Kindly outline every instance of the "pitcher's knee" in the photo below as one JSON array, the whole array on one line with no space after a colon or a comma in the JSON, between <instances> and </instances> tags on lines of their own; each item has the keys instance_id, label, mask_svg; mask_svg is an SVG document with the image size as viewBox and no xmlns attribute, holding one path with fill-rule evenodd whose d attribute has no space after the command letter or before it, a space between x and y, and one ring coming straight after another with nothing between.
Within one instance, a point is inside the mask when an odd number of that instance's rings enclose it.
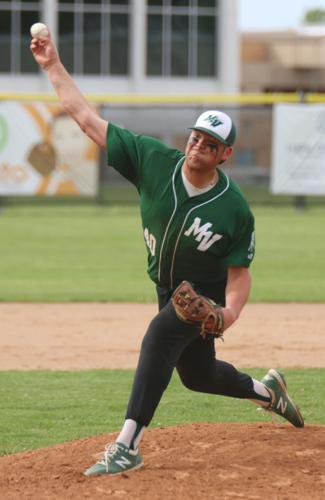
<instances>
[{"instance_id":1,"label":"pitcher's knee","mask_svg":"<svg viewBox=\"0 0 325 500\"><path fill-rule=\"evenodd\" d=\"M202 383L200 382L200 378L195 375L194 377L192 373L182 373L178 371L182 384L188 389L193 391L200 392L202 391Z\"/></svg>"}]
</instances>

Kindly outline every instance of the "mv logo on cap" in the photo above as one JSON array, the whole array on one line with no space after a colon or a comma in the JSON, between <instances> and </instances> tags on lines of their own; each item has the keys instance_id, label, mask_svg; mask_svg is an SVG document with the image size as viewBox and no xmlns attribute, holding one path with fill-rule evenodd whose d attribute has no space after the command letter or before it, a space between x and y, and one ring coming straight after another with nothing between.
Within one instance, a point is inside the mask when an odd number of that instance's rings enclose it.
<instances>
[{"instance_id":1,"label":"mv logo on cap","mask_svg":"<svg viewBox=\"0 0 325 500\"><path fill-rule=\"evenodd\" d=\"M236 135L236 130L234 125L230 117L226 114L220 111L215 110L211 110L203 113L199 116L195 124L191 129L204 132L210 135L218 140L224 144L228 146L232 146L235 141Z\"/></svg>"},{"instance_id":2,"label":"mv logo on cap","mask_svg":"<svg viewBox=\"0 0 325 500\"><path fill-rule=\"evenodd\" d=\"M216 127L223 124L223 123L217 116L213 115L209 115L205 120L206 121L211 122L209 123L213 126L211 127Z\"/></svg>"}]
</instances>

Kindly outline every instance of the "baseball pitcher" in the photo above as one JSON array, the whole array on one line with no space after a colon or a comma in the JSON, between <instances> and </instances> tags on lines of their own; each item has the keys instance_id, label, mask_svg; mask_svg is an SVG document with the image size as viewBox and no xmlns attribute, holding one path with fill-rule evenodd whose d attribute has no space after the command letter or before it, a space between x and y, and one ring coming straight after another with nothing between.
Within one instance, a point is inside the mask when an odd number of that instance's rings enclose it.
<instances>
[{"instance_id":1,"label":"baseball pitcher","mask_svg":"<svg viewBox=\"0 0 325 500\"><path fill-rule=\"evenodd\" d=\"M145 429L149 424L175 369L185 387L195 391L251 400L270 412L276 413L298 427L303 427L304 422L298 407L288 394L284 374L272 369L259 381L216 358L215 339L226 339L229 327L237 320L248 299L251 284L250 267L254 257L255 244L254 217L238 186L219 168L231 156L236 136L235 126L230 116L218 110L209 110L202 113L191 127L185 153L169 147L157 140L122 128L101 118L85 99L62 64L50 34L46 37L32 38L31 49L35 59L46 72L65 110L88 136L107 152L107 162L137 187L139 195L144 240L148 256L148 274L156 286L159 311L152 320L144 336L124 424L115 443L108 444L97 462L85 471L86 476L102 474L117 474L137 469L143 465L139 445Z\"/></svg>"}]
</instances>

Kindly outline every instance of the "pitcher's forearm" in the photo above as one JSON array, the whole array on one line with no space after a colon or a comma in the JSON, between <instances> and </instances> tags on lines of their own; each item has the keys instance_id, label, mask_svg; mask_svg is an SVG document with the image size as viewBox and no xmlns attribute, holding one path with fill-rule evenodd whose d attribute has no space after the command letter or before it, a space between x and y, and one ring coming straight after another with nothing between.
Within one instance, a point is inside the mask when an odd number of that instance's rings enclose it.
<instances>
[{"instance_id":1,"label":"pitcher's forearm","mask_svg":"<svg viewBox=\"0 0 325 500\"><path fill-rule=\"evenodd\" d=\"M226 289L226 305L224 309L225 329L229 328L238 318L248 299L251 286L251 278L249 270L245 268L229 268L228 273L228 281Z\"/></svg>"},{"instance_id":2,"label":"pitcher's forearm","mask_svg":"<svg viewBox=\"0 0 325 500\"><path fill-rule=\"evenodd\" d=\"M83 130L85 127L84 121L87 113L86 112L92 109L87 101L61 62L59 61L51 65L47 70L47 74L58 97L65 110L79 125Z\"/></svg>"},{"instance_id":3,"label":"pitcher's forearm","mask_svg":"<svg viewBox=\"0 0 325 500\"><path fill-rule=\"evenodd\" d=\"M57 49L49 33L48 37L34 38L32 39L30 48L36 61L47 73L49 79L65 111L94 142L99 146L104 149L106 148L106 137L108 122L101 117L95 107L91 106L77 86L61 62Z\"/></svg>"}]
</instances>

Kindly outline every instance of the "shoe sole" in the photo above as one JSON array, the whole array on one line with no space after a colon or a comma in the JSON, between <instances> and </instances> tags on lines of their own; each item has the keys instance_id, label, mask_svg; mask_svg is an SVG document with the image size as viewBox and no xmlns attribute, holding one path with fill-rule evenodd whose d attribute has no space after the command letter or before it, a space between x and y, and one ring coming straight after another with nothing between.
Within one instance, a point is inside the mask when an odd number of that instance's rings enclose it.
<instances>
[{"instance_id":1,"label":"shoe sole","mask_svg":"<svg viewBox=\"0 0 325 500\"><path fill-rule=\"evenodd\" d=\"M139 464L138 464L134 467L130 469L128 469L124 471L119 472L111 474L108 473L108 475L117 476L117 475L126 474L129 472L132 472L141 468L145 464L142 462Z\"/></svg>"},{"instance_id":2,"label":"shoe sole","mask_svg":"<svg viewBox=\"0 0 325 500\"><path fill-rule=\"evenodd\" d=\"M127 474L128 472L132 472L144 466L144 462L141 462L134 467L118 472L114 473L102 472L102 473L100 472L88 475L89 474L83 473L84 476L89 477L94 477L104 475L108 475L115 476L123 474Z\"/></svg>"},{"instance_id":3,"label":"shoe sole","mask_svg":"<svg viewBox=\"0 0 325 500\"><path fill-rule=\"evenodd\" d=\"M293 400L292 400L288 394L285 381L283 380L281 376L276 370L272 369L270 370L269 370L268 374L277 380L285 394L286 397L289 401L295 410L297 415L298 415L300 422L301 425L297 426L293 424L296 427L304 427L304 421L302 416L297 406Z\"/></svg>"}]
</instances>

